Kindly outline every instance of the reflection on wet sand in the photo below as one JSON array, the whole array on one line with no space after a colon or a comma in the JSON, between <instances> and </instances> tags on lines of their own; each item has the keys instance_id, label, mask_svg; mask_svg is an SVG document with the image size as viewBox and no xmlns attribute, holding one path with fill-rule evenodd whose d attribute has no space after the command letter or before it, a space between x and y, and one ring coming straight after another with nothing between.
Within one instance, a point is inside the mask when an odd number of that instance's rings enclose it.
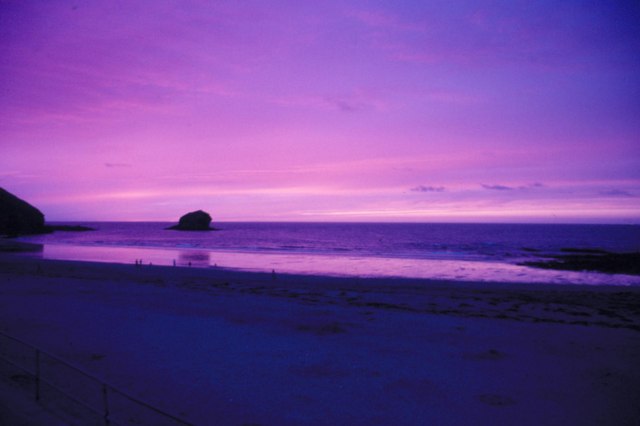
<instances>
[{"instance_id":1,"label":"reflection on wet sand","mask_svg":"<svg viewBox=\"0 0 640 426\"><path fill-rule=\"evenodd\" d=\"M371 257L260 253L250 253L215 251L192 249L164 249L129 247L100 247L44 244L44 251L33 255L45 259L73 260L131 264L137 264L146 266L163 265L174 265L178 267L210 268L215 267L267 272L320 275L333 275L371 277L399 277L454 281L478 281L574 284L624 285L640 285L640 276L541 269L506 263L495 262Z\"/></svg>"},{"instance_id":2,"label":"reflection on wet sand","mask_svg":"<svg viewBox=\"0 0 640 426\"><path fill-rule=\"evenodd\" d=\"M202 267L206 267L210 266L210 254L208 251L198 250L186 250L184 251L179 251L178 254L177 266L187 266Z\"/></svg>"}]
</instances>

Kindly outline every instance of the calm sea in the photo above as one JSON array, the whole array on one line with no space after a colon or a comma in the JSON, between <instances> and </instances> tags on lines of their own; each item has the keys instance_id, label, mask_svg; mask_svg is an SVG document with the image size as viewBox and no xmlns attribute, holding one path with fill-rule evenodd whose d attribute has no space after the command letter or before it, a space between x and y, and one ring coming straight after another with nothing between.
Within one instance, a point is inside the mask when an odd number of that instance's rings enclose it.
<instances>
[{"instance_id":1,"label":"calm sea","mask_svg":"<svg viewBox=\"0 0 640 426\"><path fill-rule=\"evenodd\" d=\"M137 258L147 263L190 267L219 267L295 273L370 276L391 276L474 281L488 281L640 285L640 277L592 273L551 271L519 266L519 262L557 253L563 248L600 249L619 252L640 251L640 226L614 225L476 224L354 223L253 223L228 222L215 224L221 230L212 232L186 232L165 230L171 223L147 222L101 222L85 224L97 230L89 232L57 232L53 234L27 237L21 240L43 244L43 251L36 255L49 258L134 263Z\"/></svg>"}]
</instances>

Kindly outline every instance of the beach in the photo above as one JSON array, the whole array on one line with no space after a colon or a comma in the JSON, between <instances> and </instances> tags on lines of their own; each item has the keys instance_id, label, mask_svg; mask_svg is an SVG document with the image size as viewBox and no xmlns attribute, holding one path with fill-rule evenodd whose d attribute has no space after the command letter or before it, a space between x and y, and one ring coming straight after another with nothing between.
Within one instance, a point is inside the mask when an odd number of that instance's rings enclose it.
<instances>
[{"instance_id":1,"label":"beach","mask_svg":"<svg viewBox=\"0 0 640 426\"><path fill-rule=\"evenodd\" d=\"M0 253L0 331L30 344L151 405L194 424L251 425L420 424L633 425L640 417L640 287L437 281L418 279L341 277L246 272L222 269L82 262L30 258L11 253Z\"/></svg>"}]
</instances>

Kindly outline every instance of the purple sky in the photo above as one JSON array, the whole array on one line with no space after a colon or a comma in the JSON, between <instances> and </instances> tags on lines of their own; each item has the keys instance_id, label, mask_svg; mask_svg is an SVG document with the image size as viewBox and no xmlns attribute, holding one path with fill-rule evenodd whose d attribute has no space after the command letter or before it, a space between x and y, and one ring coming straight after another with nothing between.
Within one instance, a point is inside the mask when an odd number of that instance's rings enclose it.
<instances>
[{"instance_id":1,"label":"purple sky","mask_svg":"<svg viewBox=\"0 0 640 426\"><path fill-rule=\"evenodd\" d=\"M587 222L640 223L640 8L637 1L322 1L45 1L1 0L0 5L0 186L38 206L49 220L174 220L187 211L204 208L217 220L448 221Z\"/></svg>"}]
</instances>

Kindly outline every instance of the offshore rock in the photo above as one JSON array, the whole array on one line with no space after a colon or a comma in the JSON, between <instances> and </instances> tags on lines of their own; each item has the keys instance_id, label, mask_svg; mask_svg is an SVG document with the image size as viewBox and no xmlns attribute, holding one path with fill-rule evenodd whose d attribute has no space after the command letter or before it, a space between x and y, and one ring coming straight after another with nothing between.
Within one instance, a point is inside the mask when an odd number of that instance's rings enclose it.
<instances>
[{"instance_id":1,"label":"offshore rock","mask_svg":"<svg viewBox=\"0 0 640 426\"><path fill-rule=\"evenodd\" d=\"M36 208L28 203L0 187L0 235L12 237L28 234L36 234L48 232L44 224L44 215Z\"/></svg>"},{"instance_id":2,"label":"offshore rock","mask_svg":"<svg viewBox=\"0 0 640 426\"><path fill-rule=\"evenodd\" d=\"M210 227L211 217L208 213L201 210L197 211L191 212L184 215L180 218L178 224L167 228L171 230L192 231L205 231L216 230Z\"/></svg>"}]
</instances>

